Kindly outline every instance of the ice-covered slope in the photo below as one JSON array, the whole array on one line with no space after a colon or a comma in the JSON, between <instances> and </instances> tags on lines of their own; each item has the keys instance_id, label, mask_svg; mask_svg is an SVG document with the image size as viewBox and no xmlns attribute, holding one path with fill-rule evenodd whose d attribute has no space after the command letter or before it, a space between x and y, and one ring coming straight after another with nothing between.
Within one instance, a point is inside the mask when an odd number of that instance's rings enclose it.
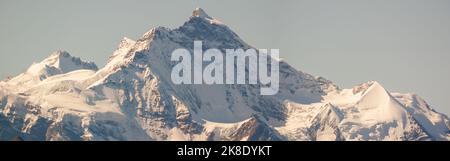
<instances>
[{"instance_id":1,"label":"ice-covered slope","mask_svg":"<svg viewBox=\"0 0 450 161\"><path fill-rule=\"evenodd\" d=\"M46 140L435 140L448 140L450 124L447 117L434 111L420 97L407 94L392 94L383 88L381 84L373 81L357 86L352 89L340 89L331 82L323 78L313 76L295 69L285 62L280 61L280 89L278 94L271 96L261 96L259 90L261 85L177 85L172 83L170 76L171 70L176 63L170 60L172 51L179 48L186 48L192 52L194 40L203 40L203 48L234 49L239 48L248 49L253 47L247 44L225 24L198 8L194 10L192 15L180 28L172 29L158 27L150 30L137 40L124 38L103 68L97 69L92 63L85 63L62 52L54 54L42 62L34 65L26 72L11 80L0 83L0 123L1 139Z\"/></svg>"}]
</instances>

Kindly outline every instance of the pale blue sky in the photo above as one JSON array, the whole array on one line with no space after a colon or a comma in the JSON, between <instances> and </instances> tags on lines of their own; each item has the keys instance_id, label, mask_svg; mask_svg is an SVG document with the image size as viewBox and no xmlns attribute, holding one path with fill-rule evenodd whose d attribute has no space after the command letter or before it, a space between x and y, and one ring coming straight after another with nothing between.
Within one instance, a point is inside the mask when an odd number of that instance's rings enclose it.
<instances>
[{"instance_id":1,"label":"pale blue sky","mask_svg":"<svg viewBox=\"0 0 450 161\"><path fill-rule=\"evenodd\" d=\"M163 26L174 28L186 21L194 8L201 7L211 16L220 19L241 36L248 43L259 48L279 48L281 57L300 70L329 79L341 87L348 88L369 80L376 80L393 92L414 92L423 97L438 111L450 114L450 103L448 93L450 89L450 63L446 62L450 59L450 0L308 0L281 0L277 1L261 0L199 0L195 1L191 0L75 0L0 0L0 77L4 78L8 75L16 75L25 70L34 61L40 61L56 50L63 49L86 60L94 61L101 67L123 37L138 38L152 27Z\"/></svg>"}]
</instances>

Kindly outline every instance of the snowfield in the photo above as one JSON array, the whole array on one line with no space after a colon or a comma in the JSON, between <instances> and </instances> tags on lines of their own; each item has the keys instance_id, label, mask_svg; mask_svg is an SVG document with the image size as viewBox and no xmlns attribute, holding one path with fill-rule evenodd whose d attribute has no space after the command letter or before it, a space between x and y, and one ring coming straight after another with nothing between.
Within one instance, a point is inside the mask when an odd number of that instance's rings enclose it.
<instances>
[{"instance_id":1,"label":"snowfield","mask_svg":"<svg viewBox=\"0 0 450 161\"><path fill-rule=\"evenodd\" d=\"M234 140L366 140L450 140L450 118L433 110L423 99L414 94L391 93L378 82L370 81L356 86L351 89L341 89L330 81L297 70L282 60L278 60L280 65L280 85L278 94L271 96L260 96L260 85L177 85L172 83L170 75L172 67L177 63L170 61L172 51L179 48L187 48L192 53L194 40L203 40L204 48L233 49L240 48L247 49L254 48L247 44L227 26L215 18L208 16L202 9L198 8L193 11L193 15L180 28L172 29L157 27L147 32L138 40L124 38L113 53L105 66L99 69L94 63L81 60L64 51L57 51L41 62L33 64L23 73L11 79L0 81L0 140Z\"/></svg>"}]
</instances>

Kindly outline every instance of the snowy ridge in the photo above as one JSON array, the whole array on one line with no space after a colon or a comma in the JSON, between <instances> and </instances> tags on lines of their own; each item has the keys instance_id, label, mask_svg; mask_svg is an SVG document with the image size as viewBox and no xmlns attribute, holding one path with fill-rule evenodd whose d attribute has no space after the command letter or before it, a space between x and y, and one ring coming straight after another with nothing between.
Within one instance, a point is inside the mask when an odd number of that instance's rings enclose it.
<instances>
[{"instance_id":1,"label":"snowy ridge","mask_svg":"<svg viewBox=\"0 0 450 161\"><path fill-rule=\"evenodd\" d=\"M42 61L38 63L35 63L28 68L26 72L19 75L7 81L7 83L15 85L20 87L24 86L26 87L34 85L52 76L82 69L92 70L94 71L98 70L97 66L92 62L88 62L84 61L79 58L71 56L68 52L60 50L53 53L47 58Z\"/></svg>"},{"instance_id":2,"label":"snowy ridge","mask_svg":"<svg viewBox=\"0 0 450 161\"><path fill-rule=\"evenodd\" d=\"M58 51L42 62L34 64L25 72L10 80L0 82L0 140L450 140L450 121L448 117L435 111L419 96L412 94L391 93L376 81L367 82L350 89L341 89L325 78L313 76L297 70L284 61L280 61L280 92L273 96L259 96L259 84L253 85L178 85L171 83L170 72L175 63L170 60L170 52L179 48L185 48L193 52L193 40L203 40L204 48L216 48L220 49L237 48L249 49L254 47L247 44L225 24L207 14L203 9L197 8L183 25L175 29L157 27L150 30L137 40L123 38L105 66L99 69L92 63L70 56L67 52Z\"/></svg>"}]
</instances>

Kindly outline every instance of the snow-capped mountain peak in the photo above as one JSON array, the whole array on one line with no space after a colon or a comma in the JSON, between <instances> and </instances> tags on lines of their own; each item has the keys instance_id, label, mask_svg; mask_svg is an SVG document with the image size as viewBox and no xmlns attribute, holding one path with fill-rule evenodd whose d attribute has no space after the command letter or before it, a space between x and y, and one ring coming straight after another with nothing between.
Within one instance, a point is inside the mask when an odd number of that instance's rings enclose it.
<instances>
[{"instance_id":1,"label":"snow-capped mountain peak","mask_svg":"<svg viewBox=\"0 0 450 161\"><path fill-rule=\"evenodd\" d=\"M196 8L193 12L192 16L197 17L204 18L213 19L201 8Z\"/></svg>"},{"instance_id":2,"label":"snow-capped mountain peak","mask_svg":"<svg viewBox=\"0 0 450 161\"><path fill-rule=\"evenodd\" d=\"M221 25L225 26L225 24L219 20L210 16L201 8L196 8L192 13L191 19L196 18L202 19L207 21L211 24L217 25Z\"/></svg>"},{"instance_id":3,"label":"snow-capped mountain peak","mask_svg":"<svg viewBox=\"0 0 450 161\"><path fill-rule=\"evenodd\" d=\"M98 68L95 63L81 60L80 58L71 56L67 51L65 51L59 50L61 51L57 51L53 54L52 55L53 59L56 60L52 65L56 68L60 69L62 73L66 73L72 71L81 69L98 70ZM49 58L45 59L48 60Z\"/></svg>"},{"instance_id":4,"label":"snow-capped mountain peak","mask_svg":"<svg viewBox=\"0 0 450 161\"><path fill-rule=\"evenodd\" d=\"M54 68L60 70L60 73L65 73L76 70L81 69L85 69L96 70L98 69L94 62L88 62L84 61L79 58L71 56L67 51L62 50L58 50L51 54L49 57L38 63L34 63L33 65L28 68L27 72L31 74L40 74L40 72L46 68Z\"/></svg>"},{"instance_id":5,"label":"snow-capped mountain peak","mask_svg":"<svg viewBox=\"0 0 450 161\"><path fill-rule=\"evenodd\" d=\"M382 85L375 81L370 84L370 86L364 93L361 98L356 104L356 107L361 111L365 111L361 116L363 117L359 118L364 120L364 122L376 121L381 122L400 121L407 120L406 111L402 105L394 98L390 94ZM402 123L404 122L399 122ZM402 126L404 125L399 125Z\"/></svg>"},{"instance_id":6,"label":"snow-capped mountain peak","mask_svg":"<svg viewBox=\"0 0 450 161\"><path fill-rule=\"evenodd\" d=\"M80 58L71 56L67 51L60 50L53 52L50 56L46 58L42 61L38 63L34 63L23 73L7 81L9 83L15 85L20 85L20 88L28 87L36 84L48 78L49 77L70 72L77 70L83 69L96 71L98 68L95 63L81 60Z\"/></svg>"}]
</instances>

